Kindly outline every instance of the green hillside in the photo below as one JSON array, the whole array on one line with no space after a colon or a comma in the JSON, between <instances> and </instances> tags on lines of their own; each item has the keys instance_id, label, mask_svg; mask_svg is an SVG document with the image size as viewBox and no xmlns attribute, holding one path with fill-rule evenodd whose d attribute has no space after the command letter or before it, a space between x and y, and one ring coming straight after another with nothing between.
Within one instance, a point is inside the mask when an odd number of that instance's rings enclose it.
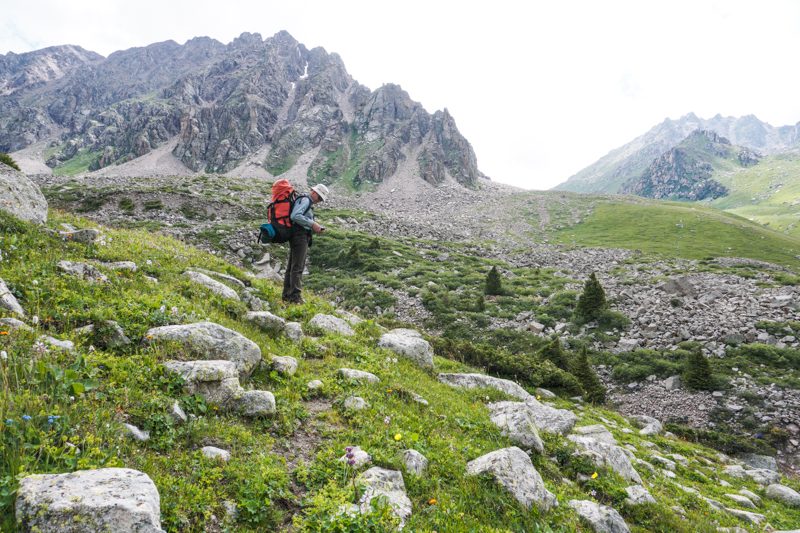
<instances>
[{"instance_id":1,"label":"green hillside","mask_svg":"<svg viewBox=\"0 0 800 533\"><path fill-rule=\"evenodd\" d=\"M597 247L613 247L638 250L673 257L696 259L715 257L741 257L767 261L796 268L800 267L800 239L781 234L738 216L695 204L671 202L642 202L631 203L621 199L617 201L599 201L590 214L579 223L556 231L555 239L562 244Z\"/></svg>"},{"instance_id":2,"label":"green hillside","mask_svg":"<svg viewBox=\"0 0 800 533\"><path fill-rule=\"evenodd\" d=\"M785 153L764 158L759 164L732 174L718 173L713 177L730 189L730 194L711 202L711 206L739 215L789 235L800 236L800 171L800 153Z\"/></svg>"},{"instance_id":3,"label":"green hillside","mask_svg":"<svg viewBox=\"0 0 800 533\"><path fill-rule=\"evenodd\" d=\"M444 349L434 359L436 370L424 370L376 345L382 327L371 319L357 325L352 338L313 330L308 321L318 313L336 313L330 302L310 294L303 306L283 307L276 284L251 277L212 255L166 237L142 231L100 228L104 237L91 245L62 240L50 232L0 214L0 276L27 311L32 331L2 328L0 337L0 530L14 531L14 498L20 479L30 473L55 473L110 466L127 466L149 474L161 494L162 527L168 531L390 531L397 523L382 503L366 515L343 514L341 505L355 502L363 488L353 482L354 470L338 460L348 446L359 445L371 454L374 465L402 471L413 512L404 530L453 532L590 531L568 504L570 499L591 500L616 508L634 532L716 532L718 527L762 528L709 505L702 496L734 505L725 495L744 488L763 494L758 484L727 475L716 451L667 435L643 437L629 422L611 411L560 398L552 400L557 407L575 411L580 426L601 423L639 460L655 463L657 454L677 454L682 459L667 476L662 469L635 464L656 503L626 504L626 481L610 469L594 465L561 435L544 435L544 454L533 453L531 460L560 504L551 511L526 510L488 476L466 476L466 462L513 443L490 421L486 401L507 398L496 390L456 390L437 381L436 372L473 371ZM143 343L149 327L211 320L239 332L258 344L266 361L273 355L291 355L300 362L296 375L284 376L262 365L243 386L274 392L278 411L273 417L249 419L219 409L198 396L187 394L180 379L163 371L162 362L189 357L178 347ZM245 283L280 316L301 323L308 336L298 344L244 320L245 304L208 293L181 274L190 266L224 273ZM102 344L100 336L80 336L74 328L105 320L116 320L134 343L119 348ZM765 498L757 510L774 527L788 529L800 523L800 511ZM90 263L108 276L108 283L94 284L59 272L56 266L61 259ZM399 454L412 447L430 459L429 471L418 477L405 471ZM376 373L381 384L356 384L336 376L342 366ZM60 351L37 340L43 334L75 341L75 352ZM199 449L210 444L231 451L228 463L205 458ZM123 421L151 432L149 441L137 442L123 435ZM598 207L593 214L601 224L627 211L613 204ZM51 212L50 229L67 222L78 227L94 227L86 220ZM344 400L354 393L364 398L370 407L357 413L343 408ZM192 418L182 425L168 414L175 399ZM137 271L113 270L107 262L134 260L139 267ZM582 229L583 224L570 229L577 240L599 240ZM315 394L305 386L310 379L322 379L323 388ZM540 273L543 283L559 285L556 275ZM427 407L414 402L412 393L422 394L430 403ZM226 513L226 501L235 503L237 514ZM677 217L677 205L660 208ZM781 482L800 489L796 479ZM725 217L714 228L725 229Z\"/></svg>"}]
</instances>

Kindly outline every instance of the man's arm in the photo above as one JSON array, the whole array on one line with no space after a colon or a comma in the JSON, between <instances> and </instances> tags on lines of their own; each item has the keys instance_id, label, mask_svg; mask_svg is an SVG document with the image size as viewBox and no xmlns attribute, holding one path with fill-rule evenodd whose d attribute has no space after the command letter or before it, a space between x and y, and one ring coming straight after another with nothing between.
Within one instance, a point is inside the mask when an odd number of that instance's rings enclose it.
<instances>
[{"instance_id":1,"label":"man's arm","mask_svg":"<svg viewBox=\"0 0 800 533\"><path fill-rule=\"evenodd\" d=\"M292 223L300 226L307 230L311 230L314 223L314 219L305 215L306 211L309 209L311 202L308 197L301 197L296 201L290 216Z\"/></svg>"}]
</instances>

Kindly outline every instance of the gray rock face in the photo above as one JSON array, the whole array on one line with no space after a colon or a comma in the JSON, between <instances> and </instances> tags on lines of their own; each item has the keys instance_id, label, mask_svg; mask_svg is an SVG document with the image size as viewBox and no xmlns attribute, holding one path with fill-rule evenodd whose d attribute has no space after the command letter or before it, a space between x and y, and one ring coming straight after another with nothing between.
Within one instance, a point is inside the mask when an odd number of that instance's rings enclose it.
<instances>
[{"instance_id":1,"label":"gray rock face","mask_svg":"<svg viewBox=\"0 0 800 533\"><path fill-rule=\"evenodd\" d=\"M226 360L234 362L241 377L248 376L261 361L261 351L258 345L237 332L211 322L202 322L194 324L166 326L154 328L148 331L145 336L145 341L155 343L161 341L177 342L183 345L190 354L201 359L214 360Z\"/></svg>"},{"instance_id":2,"label":"gray rock face","mask_svg":"<svg viewBox=\"0 0 800 533\"><path fill-rule=\"evenodd\" d=\"M422 475L428 467L428 460L424 455L417 451L412 449L408 449L403 452L402 458L407 472L417 475Z\"/></svg>"},{"instance_id":3,"label":"gray rock face","mask_svg":"<svg viewBox=\"0 0 800 533\"><path fill-rule=\"evenodd\" d=\"M39 187L30 180L23 174L0 162L0 210L4 211L19 219L40 224L45 224L47 220L48 204Z\"/></svg>"},{"instance_id":4,"label":"gray rock face","mask_svg":"<svg viewBox=\"0 0 800 533\"><path fill-rule=\"evenodd\" d=\"M594 425L574 427L573 432L578 435L589 437L601 442L611 445L617 445L617 442L611 432L606 427L601 424L594 424Z\"/></svg>"},{"instance_id":5,"label":"gray rock face","mask_svg":"<svg viewBox=\"0 0 800 533\"><path fill-rule=\"evenodd\" d=\"M295 358L288 356L273 356L272 361L272 367L279 373L284 375L291 376L296 373L298 366L298 362Z\"/></svg>"},{"instance_id":6,"label":"gray rock face","mask_svg":"<svg viewBox=\"0 0 800 533\"><path fill-rule=\"evenodd\" d=\"M539 473L533 466L529 456L518 447L510 447L491 452L467 463L467 475L476 475L484 473L490 473L496 481L509 491L524 507L529 508L533 506L545 511L558 505L555 496L547 490Z\"/></svg>"},{"instance_id":7,"label":"gray rock face","mask_svg":"<svg viewBox=\"0 0 800 533\"><path fill-rule=\"evenodd\" d=\"M443 373L438 375L439 381L451 386L471 389L476 388L492 388L519 399L526 400L532 396L515 382L482 374L467 374Z\"/></svg>"},{"instance_id":8,"label":"gray rock face","mask_svg":"<svg viewBox=\"0 0 800 533\"><path fill-rule=\"evenodd\" d=\"M773 470L763 469L751 469L746 471L746 475L755 482L761 485L768 485L776 483L780 481L781 475L777 472Z\"/></svg>"},{"instance_id":9,"label":"gray rock face","mask_svg":"<svg viewBox=\"0 0 800 533\"><path fill-rule=\"evenodd\" d=\"M761 505L761 499L758 495L747 489L739 489L739 493L747 498L756 505Z\"/></svg>"},{"instance_id":10,"label":"gray rock face","mask_svg":"<svg viewBox=\"0 0 800 533\"><path fill-rule=\"evenodd\" d=\"M237 409L243 416L250 417L256 417L267 416L275 413L276 409L276 404L274 396L271 392L258 390L249 390L241 393L237 399Z\"/></svg>"},{"instance_id":11,"label":"gray rock face","mask_svg":"<svg viewBox=\"0 0 800 533\"><path fill-rule=\"evenodd\" d=\"M284 331L287 337L294 342L297 343L301 342L304 337L304 335L301 324L296 322L287 322Z\"/></svg>"},{"instance_id":12,"label":"gray rock face","mask_svg":"<svg viewBox=\"0 0 800 533\"><path fill-rule=\"evenodd\" d=\"M59 231L59 236L66 241L77 242L83 244L90 244L95 242L100 237L100 231L95 229L79 229L81 230L63 231Z\"/></svg>"},{"instance_id":13,"label":"gray rock face","mask_svg":"<svg viewBox=\"0 0 800 533\"><path fill-rule=\"evenodd\" d=\"M309 325L316 327L330 333L335 333L346 336L351 336L356 335L354 331L346 321L335 316L322 314L317 314L309 321Z\"/></svg>"},{"instance_id":14,"label":"gray rock face","mask_svg":"<svg viewBox=\"0 0 800 533\"><path fill-rule=\"evenodd\" d=\"M286 325L286 320L267 311L261 311L259 312L248 312L245 317L245 319L254 323L264 330L276 334L284 332Z\"/></svg>"},{"instance_id":15,"label":"gray rock face","mask_svg":"<svg viewBox=\"0 0 800 533\"><path fill-rule=\"evenodd\" d=\"M227 406L237 398L241 390L236 366L232 361L217 360L183 361L169 361L164 363L164 367L169 371L179 374L185 381L187 390L191 394L197 394L203 397L209 403Z\"/></svg>"},{"instance_id":16,"label":"gray rock face","mask_svg":"<svg viewBox=\"0 0 800 533\"><path fill-rule=\"evenodd\" d=\"M589 437L577 435L569 435L568 439L577 444L581 450L581 453L586 455L591 459L593 463L599 467L608 467L615 471L628 481L638 484L642 484L641 478L632 465L628 456L622 448L601 442Z\"/></svg>"},{"instance_id":17,"label":"gray rock face","mask_svg":"<svg viewBox=\"0 0 800 533\"><path fill-rule=\"evenodd\" d=\"M349 410L358 411L366 409L369 407L369 404L362 398L358 396L350 396L344 401L343 405L345 409Z\"/></svg>"},{"instance_id":18,"label":"gray rock face","mask_svg":"<svg viewBox=\"0 0 800 533\"><path fill-rule=\"evenodd\" d=\"M18 526L21 531L39 531L43 533L106 531L128 531L142 533L163 533L160 524L160 497L152 480L144 473L134 470L122 468L106 468L95 470L85 470L67 474L49 475L31 475L21 480L16 502L16 513Z\"/></svg>"},{"instance_id":19,"label":"gray rock face","mask_svg":"<svg viewBox=\"0 0 800 533\"><path fill-rule=\"evenodd\" d=\"M748 466L754 469L763 469L767 470L778 471L778 467L776 459L771 456L756 454L741 454L737 457Z\"/></svg>"},{"instance_id":20,"label":"gray rock face","mask_svg":"<svg viewBox=\"0 0 800 533\"><path fill-rule=\"evenodd\" d=\"M799 493L791 488L780 484L770 484L766 490L766 497L792 507L800 508L800 493Z\"/></svg>"},{"instance_id":21,"label":"gray rock face","mask_svg":"<svg viewBox=\"0 0 800 533\"><path fill-rule=\"evenodd\" d=\"M354 369L345 368L341 368L337 371L343 378L354 381L365 381L369 383L376 383L381 382L379 378L373 374L367 372Z\"/></svg>"},{"instance_id":22,"label":"gray rock face","mask_svg":"<svg viewBox=\"0 0 800 533\"><path fill-rule=\"evenodd\" d=\"M398 471L389 470L378 467L372 467L358 476L357 482L366 486L365 490L359 502L360 512L365 513L372 511L370 504L373 499L384 496L393 511L404 523L412 514L412 504L406 493L402 474Z\"/></svg>"},{"instance_id":23,"label":"gray rock face","mask_svg":"<svg viewBox=\"0 0 800 533\"><path fill-rule=\"evenodd\" d=\"M507 401L488 404L491 422L500 428L502 433L524 448L536 450L539 454L544 452L544 446L533 419L527 406L524 402L513 402Z\"/></svg>"},{"instance_id":24,"label":"gray rock face","mask_svg":"<svg viewBox=\"0 0 800 533\"><path fill-rule=\"evenodd\" d=\"M0 279L0 307L9 311L21 317L25 317L25 312L13 294L2 279Z\"/></svg>"},{"instance_id":25,"label":"gray rock face","mask_svg":"<svg viewBox=\"0 0 800 533\"><path fill-rule=\"evenodd\" d=\"M565 435L571 431L577 420L577 416L571 411L564 409L558 409L542 404L531 397L525 402L533 420L539 430L548 433L556 433Z\"/></svg>"},{"instance_id":26,"label":"gray rock face","mask_svg":"<svg viewBox=\"0 0 800 533\"><path fill-rule=\"evenodd\" d=\"M103 283L108 282L108 278L95 267L91 265L79 262L65 261L60 261L57 265L58 269L67 274L75 276L91 283Z\"/></svg>"},{"instance_id":27,"label":"gray rock face","mask_svg":"<svg viewBox=\"0 0 800 533\"><path fill-rule=\"evenodd\" d=\"M627 505L633 506L648 503L656 503L656 501L653 497L647 490L647 489L640 485L633 485L625 488L625 490L628 496L625 501Z\"/></svg>"},{"instance_id":28,"label":"gray rock face","mask_svg":"<svg viewBox=\"0 0 800 533\"><path fill-rule=\"evenodd\" d=\"M205 274L198 272L188 270L183 274L192 281L208 289L212 292L224 298L240 301L240 298L237 292L226 285L212 278Z\"/></svg>"},{"instance_id":29,"label":"gray rock face","mask_svg":"<svg viewBox=\"0 0 800 533\"><path fill-rule=\"evenodd\" d=\"M413 361L420 366L429 368L433 368L433 350L430 344L425 340L416 332L408 333L411 330L400 329L396 329L382 335L377 346L389 349L396 353Z\"/></svg>"},{"instance_id":30,"label":"gray rock face","mask_svg":"<svg viewBox=\"0 0 800 533\"><path fill-rule=\"evenodd\" d=\"M725 494L725 497L737 503L739 506L744 507L751 509L755 509L756 507L755 503L745 496L740 494Z\"/></svg>"},{"instance_id":31,"label":"gray rock face","mask_svg":"<svg viewBox=\"0 0 800 533\"><path fill-rule=\"evenodd\" d=\"M647 436L659 434L663 431L663 426L660 421L652 417L643 415L635 415L628 418L635 426L640 428L640 435Z\"/></svg>"},{"instance_id":32,"label":"gray rock face","mask_svg":"<svg viewBox=\"0 0 800 533\"><path fill-rule=\"evenodd\" d=\"M14 318L7 317L3 318L0 318L0 327L7 330L14 330L19 329L25 331L33 331L33 328L32 328L23 322Z\"/></svg>"},{"instance_id":33,"label":"gray rock face","mask_svg":"<svg viewBox=\"0 0 800 533\"><path fill-rule=\"evenodd\" d=\"M762 514L754 513L737 509L729 508L725 507L724 511L746 522L753 524L758 525L765 521L766 517Z\"/></svg>"},{"instance_id":34,"label":"gray rock face","mask_svg":"<svg viewBox=\"0 0 800 533\"><path fill-rule=\"evenodd\" d=\"M591 528L597 533L631 533L624 520L618 512L612 508L598 504L594 502L586 500L569 500L569 506L576 510L579 516L588 523Z\"/></svg>"}]
</instances>

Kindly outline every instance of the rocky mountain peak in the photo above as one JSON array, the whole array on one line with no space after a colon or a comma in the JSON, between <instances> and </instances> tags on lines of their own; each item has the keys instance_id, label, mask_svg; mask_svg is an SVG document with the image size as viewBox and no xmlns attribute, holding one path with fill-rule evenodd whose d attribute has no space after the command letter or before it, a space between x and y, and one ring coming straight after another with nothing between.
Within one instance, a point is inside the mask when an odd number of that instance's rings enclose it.
<instances>
[{"instance_id":1,"label":"rocky mountain peak","mask_svg":"<svg viewBox=\"0 0 800 533\"><path fill-rule=\"evenodd\" d=\"M50 47L22 54L9 53L5 55L0 55L0 96L5 96L60 79L82 66L103 59L101 55L95 53L74 45L63 45Z\"/></svg>"}]
</instances>

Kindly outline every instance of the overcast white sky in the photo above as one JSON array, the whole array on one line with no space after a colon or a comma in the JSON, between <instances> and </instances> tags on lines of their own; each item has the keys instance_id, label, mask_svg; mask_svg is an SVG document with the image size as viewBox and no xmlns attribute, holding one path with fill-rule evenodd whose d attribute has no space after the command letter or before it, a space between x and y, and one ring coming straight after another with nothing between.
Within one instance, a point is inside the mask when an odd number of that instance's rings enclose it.
<instances>
[{"instance_id":1,"label":"overcast white sky","mask_svg":"<svg viewBox=\"0 0 800 533\"><path fill-rule=\"evenodd\" d=\"M104 55L114 51L170 39L182 43L195 36L209 36L226 43L244 31L259 32L264 38L284 29L309 48L317 46L339 53L353 78L373 89L388 81L399 84L431 112L447 107L476 152L480 169L494 180L534 189L548 189L668 117L677 118L691 111L706 119L718 113L734 116L753 114L775 126L800 122L800 2L790 0L658 1L470 1L404 0L400 2L332 0L239 1L235 0L140 0L127 2L76 0L4 0L0 25L0 53L20 53L58 44L76 44Z\"/></svg>"}]
</instances>

